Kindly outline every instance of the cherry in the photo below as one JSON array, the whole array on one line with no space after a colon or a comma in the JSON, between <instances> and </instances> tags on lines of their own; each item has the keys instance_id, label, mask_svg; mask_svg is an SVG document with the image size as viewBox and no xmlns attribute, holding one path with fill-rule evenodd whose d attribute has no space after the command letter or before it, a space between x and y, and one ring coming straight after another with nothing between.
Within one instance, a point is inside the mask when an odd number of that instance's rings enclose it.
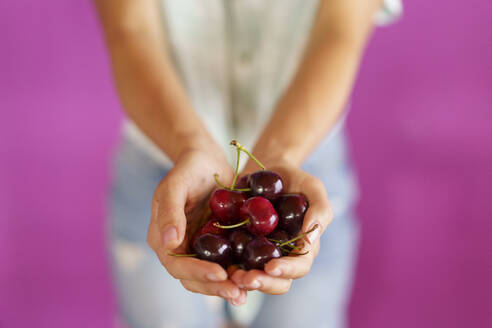
<instances>
[{"instance_id":1,"label":"cherry","mask_svg":"<svg viewBox=\"0 0 492 328\"><path fill-rule=\"evenodd\" d=\"M273 206L270 201L265 198L261 197L253 197L246 200L240 210L240 216L243 220L249 221L247 225L248 230L254 235L261 236L267 235L274 230L278 223L278 216Z\"/></svg>"},{"instance_id":2,"label":"cherry","mask_svg":"<svg viewBox=\"0 0 492 328\"><path fill-rule=\"evenodd\" d=\"M270 200L274 200L278 198L282 192L283 188L283 183L281 178L276 172L266 170L262 170L251 174L249 177L248 182L251 189L250 193L254 196L261 196L266 198Z\"/></svg>"},{"instance_id":3,"label":"cherry","mask_svg":"<svg viewBox=\"0 0 492 328\"><path fill-rule=\"evenodd\" d=\"M274 230L278 223L278 216L272 204L265 198L257 196L247 199L240 210L240 216L244 221L232 225L226 226L215 224L218 227L225 229L229 229L236 228L245 224L250 233L257 236L263 236L267 235Z\"/></svg>"},{"instance_id":4,"label":"cherry","mask_svg":"<svg viewBox=\"0 0 492 328\"><path fill-rule=\"evenodd\" d=\"M266 238L264 237L257 237L248 243L244 251L243 256L244 264L247 269L257 269L262 270L267 262L274 258L278 258L282 256L280 249Z\"/></svg>"},{"instance_id":5,"label":"cherry","mask_svg":"<svg viewBox=\"0 0 492 328\"><path fill-rule=\"evenodd\" d=\"M207 233L209 233L222 236L223 237L227 237L229 231L225 229L222 229L214 225L219 222L215 219L210 219L199 229L195 232L193 236L189 245L193 245L197 237L198 237Z\"/></svg>"},{"instance_id":6,"label":"cherry","mask_svg":"<svg viewBox=\"0 0 492 328\"><path fill-rule=\"evenodd\" d=\"M302 195L298 194L284 194L277 199L275 203L277 212L279 216L279 228L287 231L290 235L294 235L298 233L302 227L305 213L308 207L308 204L306 200Z\"/></svg>"},{"instance_id":7,"label":"cherry","mask_svg":"<svg viewBox=\"0 0 492 328\"><path fill-rule=\"evenodd\" d=\"M238 230L233 230L229 236L229 240L231 241L234 252L234 254L236 258L236 260L241 260L243 252L246 246L253 238L253 237L248 231L242 229Z\"/></svg>"},{"instance_id":8,"label":"cherry","mask_svg":"<svg viewBox=\"0 0 492 328\"><path fill-rule=\"evenodd\" d=\"M249 188L249 184L248 180L249 178L249 174L245 174L247 175L242 176L238 181L235 186L236 189L245 189Z\"/></svg>"},{"instance_id":9,"label":"cherry","mask_svg":"<svg viewBox=\"0 0 492 328\"><path fill-rule=\"evenodd\" d=\"M225 267L232 263L234 253L231 242L227 239L221 236L212 234L211 233L207 233L197 237L193 244L193 249L197 257L201 259L217 263Z\"/></svg>"},{"instance_id":10,"label":"cherry","mask_svg":"<svg viewBox=\"0 0 492 328\"><path fill-rule=\"evenodd\" d=\"M225 224L229 224L237 222L239 219L241 206L245 203L246 197L242 192L234 191L223 189L216 189L212 195L209 201L209 206L214 216L220 223Z\"/></svg>"},{"instance_id":11,"label":"cherry","mask_svg":"<svg viewBox=\"0 0 492 328\"><path fill-rule=\"evenodd\" d=\"M218 235L225 237L227 236L229 231L219 228L214 225L214 224L219 221L215 219L211 219L205 223L199 231L199 234L202 235L208 233L210 233Z\"/></svg>"}]
</instances>

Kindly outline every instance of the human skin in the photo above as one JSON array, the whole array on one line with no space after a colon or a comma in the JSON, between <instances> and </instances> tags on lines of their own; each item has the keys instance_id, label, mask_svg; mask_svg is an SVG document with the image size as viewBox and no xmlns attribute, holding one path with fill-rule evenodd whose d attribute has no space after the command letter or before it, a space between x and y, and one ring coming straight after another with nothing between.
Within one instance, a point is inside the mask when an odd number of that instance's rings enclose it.
<instances>
[{"instance_id":1,"label":"human skin","mask_svg":"<svg viewBox=\"0 0 492 328\"><path fill-rule=\"evenodd\" d=\"M332 212L325 189L321 181L301 170L300 165L329 131L342 113L349 95L364 47L372 28L372 17L380 4L380 0L363 1L351 0L321 0L318 12L303 59L291 84L278 103L271 118L252 151L268 168L276 171L285 179L288 192L303 192L310 201L310 207L306 214L302 231L306 231L315 224L319 224L319 229L309 235L304 245L308 255L271 260L265 267L265 272L236 270L226 271L216 264L192 258L170 256L169 252L179 252L184 250L187 221L214 187L213 173L219 173L224 183L231 183L233 173L222 150L213 139L194 111L166 50L165 36L161 25L157 0L95 0L104 30L107 44L111 57L115 81L122 104L127 114L140 128L173 161L174 166L156 188L152 204L152 217L149 225L147 241L169 273L180 281L187 290L203 294L220 296L237 306L246 301L246 290L257 289L266 293L279 294L287 292L294 280L307 274L319 249L319 238L332 219ZM253 162L248 162L243 173L257 170ZM297 119L300 109L304 119Z\"/></svg>"}]
</instances>

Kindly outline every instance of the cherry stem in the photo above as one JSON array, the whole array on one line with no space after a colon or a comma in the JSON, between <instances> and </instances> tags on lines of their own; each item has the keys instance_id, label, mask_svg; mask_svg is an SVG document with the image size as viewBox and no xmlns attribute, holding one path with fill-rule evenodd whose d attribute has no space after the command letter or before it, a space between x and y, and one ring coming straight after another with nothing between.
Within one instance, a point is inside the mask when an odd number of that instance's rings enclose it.
<instances>
[{"instance_id":1,"label":"cherry stem","mask_svg":"<svg viewBox=\"0 0 492 328\"><path fill-rule=\"evenodd\" d=\"M268 238L268 240L274 243L278 244L282 244L284 242L281 240L277 240ZM284 246L287 246L295 250L299 250L300 248L294 245L288 244Z\"/></svg>"},{"instance_id":2,"label":"cherry stem","mask_svg":"<svg viewBox=\"0 0 492 328\"><path fill-rule=\"evenodd\" d=\"M237 152L237 158L235 171L233 179L231 186L231 189L234 189L235 185L238 175L239 171L240 157L241 152L239 148L236 148Z\"/></svg>"},{"instance_id":3,"label":"cherry stem","mask_svg":"<svg viewBox=\"0 0 492 328\"><path fill-rule=\"evenodd\" d=\"M293 250L301 250L301 248L297 246L292 245L288 244L290 245L286 245L292 248L291 252Z\"/></svg>"},{"instance_id":4,"label":"cherry stem","mask_svg":"<svg viewBox=\"0 0 492 328\"><path fill-rule=\"evenodd\" d=\"M219 180L219 174L217 173L215 173L214 176L215 181L217 185L221 188L225 189L230 190L230 188L224 186Z\"/></svg>"},{"instance_id":5,"label":"cherry stem","mask_svg":"<svg viewBox=\"0 0 492 328\"><path fill-rule=\"evenodd\" d=\"M309 251L308 251L301 253L291 252L293 251L289 252L289 256L290 255L300 256L305 255L309 253Z\"/></svg>"},{"instance_id":6,"label":"cherry stem","mask_svg":"<svg viewBox=\"0 0 492 328\"><path fill-rule=\"evenodd\" d=\"M246 192L251 190L251 188L230 188L223 185L219 180L219 174L215 173L214 176L215 181L218 186L223 189L225 189L231 191L235 191Z\"/></svg>"},{"instance_id":7,"label":"cherry stem","mask_svg":"<svg viewBox=\"0 0 492 328\"><path fill-rule=\"evenodd\" d=\"M279 248L284 249L288 252L296 251L300 251L302 249L299 247L295 246L288 244L290 245L286 245ZM289 249L285 248L285 246L289 246L291 248Z\"/></svg>"},{"instance_id":8,"label":"cherry stem","mask_svg":"<svg viewBox=\"0 0 492 328\"><path fill-rule=\"evenodd\" d=\"M253 155L245 148L235 140L232 140L229 144L234 146L241 151L245 152L256 164L262 168L262 170L266 170L265 166Z\"/></svg>"},{"instance_id":9,"label":"cherry stem","mask_svg":"<svg viewBox=\"0 0 492 328\"><path fill-rule=\"evenodd\" d=\"M309 251L304 252L302 253L294 252L294 250L300 250L300 249L296 247L295 249L288 249L284 247L279 247L280 249L281 250L288 253L288 255L294 255L296 256L305 255L309 253Z\"/></svg>"},{"instance_id":10,"label":"cherry stem","mask_svg":"<svg viewBox=\"0 0 492 328\"><path fill-rule=\"evenodd\" d=\"M223 229L231 229L239 227L244 225L250 222L250 221L249 217L248 219L239 223L231 225L223 226L225 225L220 225L220 223L219 222L215 222L213 225L216 227Z\"/></svg>"},{"instance_id":11,"label":"cherry stem","mask_svg":"<svg viewBox=\"0 0 492 328\"><path fill-rule=\"evenodd\" d=\"M284 247L279 247L280 249L281 250L285 252L288 252L290 255L290 253L292 250L293 249L288 249Z\"/></svg>"},{"instance_id":12,"label":"cherry stem","mask_svg":"<svg viewBox=\"0 0 492 328\"><path fill-rule=\"evenodd\" d=\"M298 256L305 255L309 253L309 251L308 251L301 253L294 252L294 249L287 249L284 247L279 247L280 249L281 250L288 253L288 255L293 255ZM299 250L299 248L296 248L296 250Z\"/></svg>"},{"instance_id":13,"label":"cherry stem","mask_svg":"<svg viewBox=\"0 0 492 328\"><path fill-rule=\"evenodd\" d=\"M317 229L320 226L317 224L315 224L312 228L304 233L302 233L295 237L287 241L281 244L277 246L280 247L284 246L301 238L303 238L303 237Z\"/></svg>"},{"instance_id":14,"label":"cherry stem","mask_svg":"<svg viewBox=\"0 0 492 328\"><path fill-rule=\"evenodd\" d=\"M195 257L198 255L196 254L178 254L170 252L168 252L168 255L176 257Z\"/></svg>"}]
</instances>

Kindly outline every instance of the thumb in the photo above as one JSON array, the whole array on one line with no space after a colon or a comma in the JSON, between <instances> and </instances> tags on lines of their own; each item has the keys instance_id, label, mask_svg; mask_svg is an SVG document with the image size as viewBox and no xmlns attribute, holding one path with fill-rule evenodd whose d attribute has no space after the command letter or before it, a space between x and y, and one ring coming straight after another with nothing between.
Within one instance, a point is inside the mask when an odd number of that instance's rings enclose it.
<instances>
[{"instance_id":1,"label":"thumb","mask_svg":"<svg viewBox=\"0 0 492 328\"><path fill-rule=\"evenodd\" d=\"M169 187L164 185L156 190L153 201L152 208L152 222L159 232L159 241L157 241L157 248L168 250L172 250L178 247L183 241L186 229L186 222L187 222L184 210L186 202L186 193L182 188L174 186L171 191Z\"/></svg>"}]
</instances>

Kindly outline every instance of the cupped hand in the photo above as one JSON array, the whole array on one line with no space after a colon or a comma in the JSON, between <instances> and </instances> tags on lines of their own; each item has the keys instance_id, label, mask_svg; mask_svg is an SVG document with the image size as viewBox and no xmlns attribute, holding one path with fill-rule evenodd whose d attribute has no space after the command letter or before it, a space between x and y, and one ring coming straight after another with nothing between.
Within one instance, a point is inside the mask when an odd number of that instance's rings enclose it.
<instances>
[{"instance_id":1,"label":"cupped hand","mask_svg":"<svg viewBox=\"0 0 492 328\"><path fill-rule=\"evenodd\" d=\"M307 274L310 270L314 259L318 254L320 246L319 238L323 232L333 219L333 214L324 185L320 180L298 168L287 164L278 164L274 166L268 166L268 169L276 172L282 177L284 185L284 193L300 193L304 195L309 203L309 207L305 215L303 225L301 232L305 232L317 225L319 227L310 233L297 244L302 248L297 253L309 252L304 255L296 255L286 256L272 260L265 264L264 271L256 270L244 271L246 270L237 270L232 274L231 279L238 287L251 290L259 290L266 293L273 294L282 294L287 292L290 288L293 280L300 278ZM253 170L246 168L247 173Z\"/></svg>"},{"instance_id":2,"label":"cupped hand","mask_svg":"<svg viewBox=\"0 0 492 328\"><path fill-rule=\"evenodd\" d=\"M215 186L214 174L218 173L225 184L231 182L233 177L233 170L222 156L214 156L202 151L194 150L181 155L173 167L155 190L152 205L152 215L148 230L147 242L157 255L162 264L173 277L179 280L186 289L192 292L223 297L223 298L236 305L244 303L246 299L246 292L242 290L228 278L227 272L218 264L191 257L177 257L169 254L184 254L187 250L186 246L188 237L186 233L188 225L193 224L203 216L207 206L208 196Z\"/></svg>"}]
</instances>

